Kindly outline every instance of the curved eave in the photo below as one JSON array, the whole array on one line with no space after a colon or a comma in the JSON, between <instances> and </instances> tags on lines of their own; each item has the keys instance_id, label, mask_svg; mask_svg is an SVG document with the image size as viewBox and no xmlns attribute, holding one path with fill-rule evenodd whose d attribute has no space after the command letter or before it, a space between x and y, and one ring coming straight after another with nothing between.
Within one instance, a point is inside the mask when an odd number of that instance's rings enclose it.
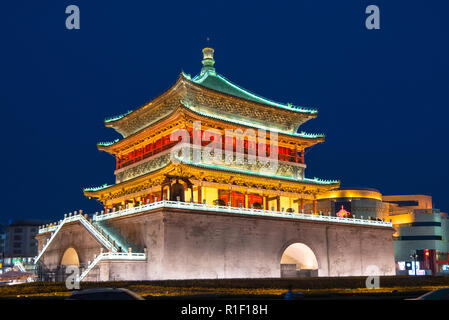
<instances>
[{"instance_id":1,"label":"curved eave","mask_svg":"<svg viewBox=\"0 0 449 320\"><path fill-rule=\"evenodd\" d=\"M152 126L160 124L174 116L180 116L184 113L190 113L190 116L193 116L210 118L216 121L244 126L248 128L259 129L264 129L271 130L278 133L280 135L292 138L296 138L300 141L309 141L314 144L324 142L325 138L325 134L309 134L305 133L295 134L277 131L271 128L263 128L254 124L249 124L242 121L233 120L227 119L193 110L187 105L181 101L180 106L164 117L131 135L123 139L118 139L113 142L107 143L97 143L98 150L107 152L113 154L117 152L114 149L126 143L133 138L146 131Z\"/></svg>"},{"instance_id":2,"label":"curved eave","mask_svg":"<svg viewBox=\"0 0 449 320\"><path fill-rule=\"evenodd\" d=\"M339 186L340 181L336 180L322 180L317 178L311 179L306 178L302 180L284 176L277 176L275 175L258 173L236 168L219 166L213 165L203 164L183 163L182 165L186 166L195 167L203 169L217 171L226 172L230 172L243 175L278 181L279 180L306 185L313 186L319 186L335 188Z\"/></svg>"},{"instance_id":3,"label":"curved eave","mask_svg":"<svg viewBox=\"0 0 449 320\"><path fill-rule=\"evenodd\" d=\"M280 103L263 97L245 89L235 84L229 80L225 77L217 73L213 74L207 72L202 75L196 75L193 79L187 78L187 80L192 82L203 87L204 88L230 96L238 98L252 103L256 103L289 111L305 114L317 115L319 110L313 109L307 109L307 108ZM202 84L209 77L215 78L222 82L233 90L235 90L244 96L248 96L246 98L216 89L210 87Z\"/></svg>"},{"instance_id":4,"label":"curved eave","mask_svg":"<svg viewBox=\"0 0 449 320\"><path fill-rule=\"evenodd\" d=\"M103 190L115 186L113 185L104 184L104 185L97 187L84 188L83 191L84 194L89 193L93 193L98 192Z\"/></svg>"},{"instance_id":5,"label":"curved eave","mask_svg":"<svg viewBox=\"0 0 449 320\"><path fill-rule=\"evenodd\" d=\"M262 174L239 169L227 167L212 166L203 164L183 163L178 164L168 163L167 165L154 171L126 181L94 191L87 191L84 188L84 195L88 197L100 198L103 194L117 191L128 187L132 187L146 181L150 178L148 177L160 175L171 172L177 168L184 172L188 172L192 169L226 173L230 174L234 177L242 176L248 179L260 179L281 184L282 182L287 183L291 183L306 187L314 187L321 190L318 192L323 192L335 189L340 186L340 181L329 181L316 179L308 179L300 180L289 177L280 176L276 176L268 174Z\"/></svg>"},{"instance_id":6,"label":"curved eave","mask_svg":"<svg viewBox=\"0 0 449 320\"><path fill-rule=\"evenodd\" d=\"M111 117L109 117L115 120L111 120L105 119L104 122L106 127L110 127L114 128L116 124L118 124L131 116L140 110L144 108L157 103L158 101L162 100L171 93L174 89L178 87L183 80L187 80L187 79L182 71L175 83L164 92L148 102L133 110L131 110L124 114L119 116Z\"/></svg>"}]
</instances>

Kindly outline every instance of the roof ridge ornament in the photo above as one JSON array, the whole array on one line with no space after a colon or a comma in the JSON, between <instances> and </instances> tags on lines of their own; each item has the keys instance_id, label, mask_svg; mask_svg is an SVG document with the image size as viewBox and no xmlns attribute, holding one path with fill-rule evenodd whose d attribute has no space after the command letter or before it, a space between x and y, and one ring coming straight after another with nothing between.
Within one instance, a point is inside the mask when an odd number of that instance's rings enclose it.
<instances>
[{"instance_id":1,"label":"roof ridge ornament","mask_svg":"<svg viewBox=\"0 0 449 320\"><path fill-rule=\"evenodd\" d=\"M201 75L205 74L206 73L215 75L216 74L214 66L215 62L213 55L214 55L214 49L209 47L207 47L202 50L203 54L203 58L202 62L203 66L201 70Z\"/></svg>"}]
</instances>

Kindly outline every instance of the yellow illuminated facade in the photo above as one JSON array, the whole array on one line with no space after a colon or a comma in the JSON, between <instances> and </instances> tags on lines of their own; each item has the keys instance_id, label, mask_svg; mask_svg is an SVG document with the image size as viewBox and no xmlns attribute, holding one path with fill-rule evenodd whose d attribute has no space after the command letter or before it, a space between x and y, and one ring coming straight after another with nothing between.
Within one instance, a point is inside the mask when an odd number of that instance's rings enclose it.
<instances>
[{"instance_id":1,"label":"yellow illuminated facade","mask_svg":"<svg viewBox=\"0 0 449 320\"><path fill-rule=\"evenodd\" d=\"M319 200L324 199L347 198L359 198L372 199L380 201L382 201L382 194L378 191L374 190L352 189L341 189L337 190L334 190L323 193L318 195L317 198Z\"/></svg>"}]
</instances>

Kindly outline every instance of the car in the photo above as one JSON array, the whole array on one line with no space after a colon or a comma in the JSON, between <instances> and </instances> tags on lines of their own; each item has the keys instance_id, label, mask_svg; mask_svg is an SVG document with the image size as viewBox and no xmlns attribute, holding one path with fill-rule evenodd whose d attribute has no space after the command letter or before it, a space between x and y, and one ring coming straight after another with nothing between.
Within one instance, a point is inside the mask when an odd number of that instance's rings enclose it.
<instances>
[{"instance_id":1,"label":"car","mask_svg":"<svg viewBox=\"0 0 449 320\"><path fill-rule=\"evenodd\" d=\"M144 300L142 297L131 291L127 289L123 288L93 288L91 289L87 289L72 291L71 296L65 300Z\"/></svg>"},{"instance_id":2,"label":"car","mask_svg":"<svg viewBox=\"0 0 449 320\"><path fill-rule=\"evenodd\" d=\"M416 298L407 300L449 300L449 288L441 288L443 289L438 289L427 293Z\"/></svg>"}]
</instances>

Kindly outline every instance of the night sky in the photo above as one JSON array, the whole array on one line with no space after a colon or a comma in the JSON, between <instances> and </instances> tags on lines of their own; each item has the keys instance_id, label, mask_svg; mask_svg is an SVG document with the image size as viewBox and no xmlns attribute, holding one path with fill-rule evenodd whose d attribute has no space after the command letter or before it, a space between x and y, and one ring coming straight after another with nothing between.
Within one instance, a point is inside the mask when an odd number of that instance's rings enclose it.
<instances>
[{"instance_id":1,"label":"night sky","mask_svg":"<svg viewBox=\"0 0 449 320\"><path fill-rule=\"evenodd\" d=\"M449 1L438 0L432 1L320 1L316 0L235 2L227 1L166 1L162 4L151 1L43 1L2 0L0 12L0 102L2 118L1 134L3 143L0 163L2 170L0 223L12 219L35 218L60 219L66 212L82 209L88 214L101 208L95 201L83 197L82 188L114 183L115 162L111 155L97 150L96 142L118 139L120 134L104 126L103 119L137 108L169 88L183 70L193 76L201 70L202 48L207 45L206 38L211 37L210 45L215 49L216 71L242 87L273 100L318 109L320 115L299 128L307 132L327 134L325 143L314 146L306 154L306 176L340 180L343 187L375 187L385 194L427 194L433 196L435 207L448 212L449 151L448 147L449 79ZM81 30L67 30L65 8L72 4L78 5L81 12ZM380 30L367 30L365 8L372 3L380 7Z\"/></svg>"}]
</instances>

